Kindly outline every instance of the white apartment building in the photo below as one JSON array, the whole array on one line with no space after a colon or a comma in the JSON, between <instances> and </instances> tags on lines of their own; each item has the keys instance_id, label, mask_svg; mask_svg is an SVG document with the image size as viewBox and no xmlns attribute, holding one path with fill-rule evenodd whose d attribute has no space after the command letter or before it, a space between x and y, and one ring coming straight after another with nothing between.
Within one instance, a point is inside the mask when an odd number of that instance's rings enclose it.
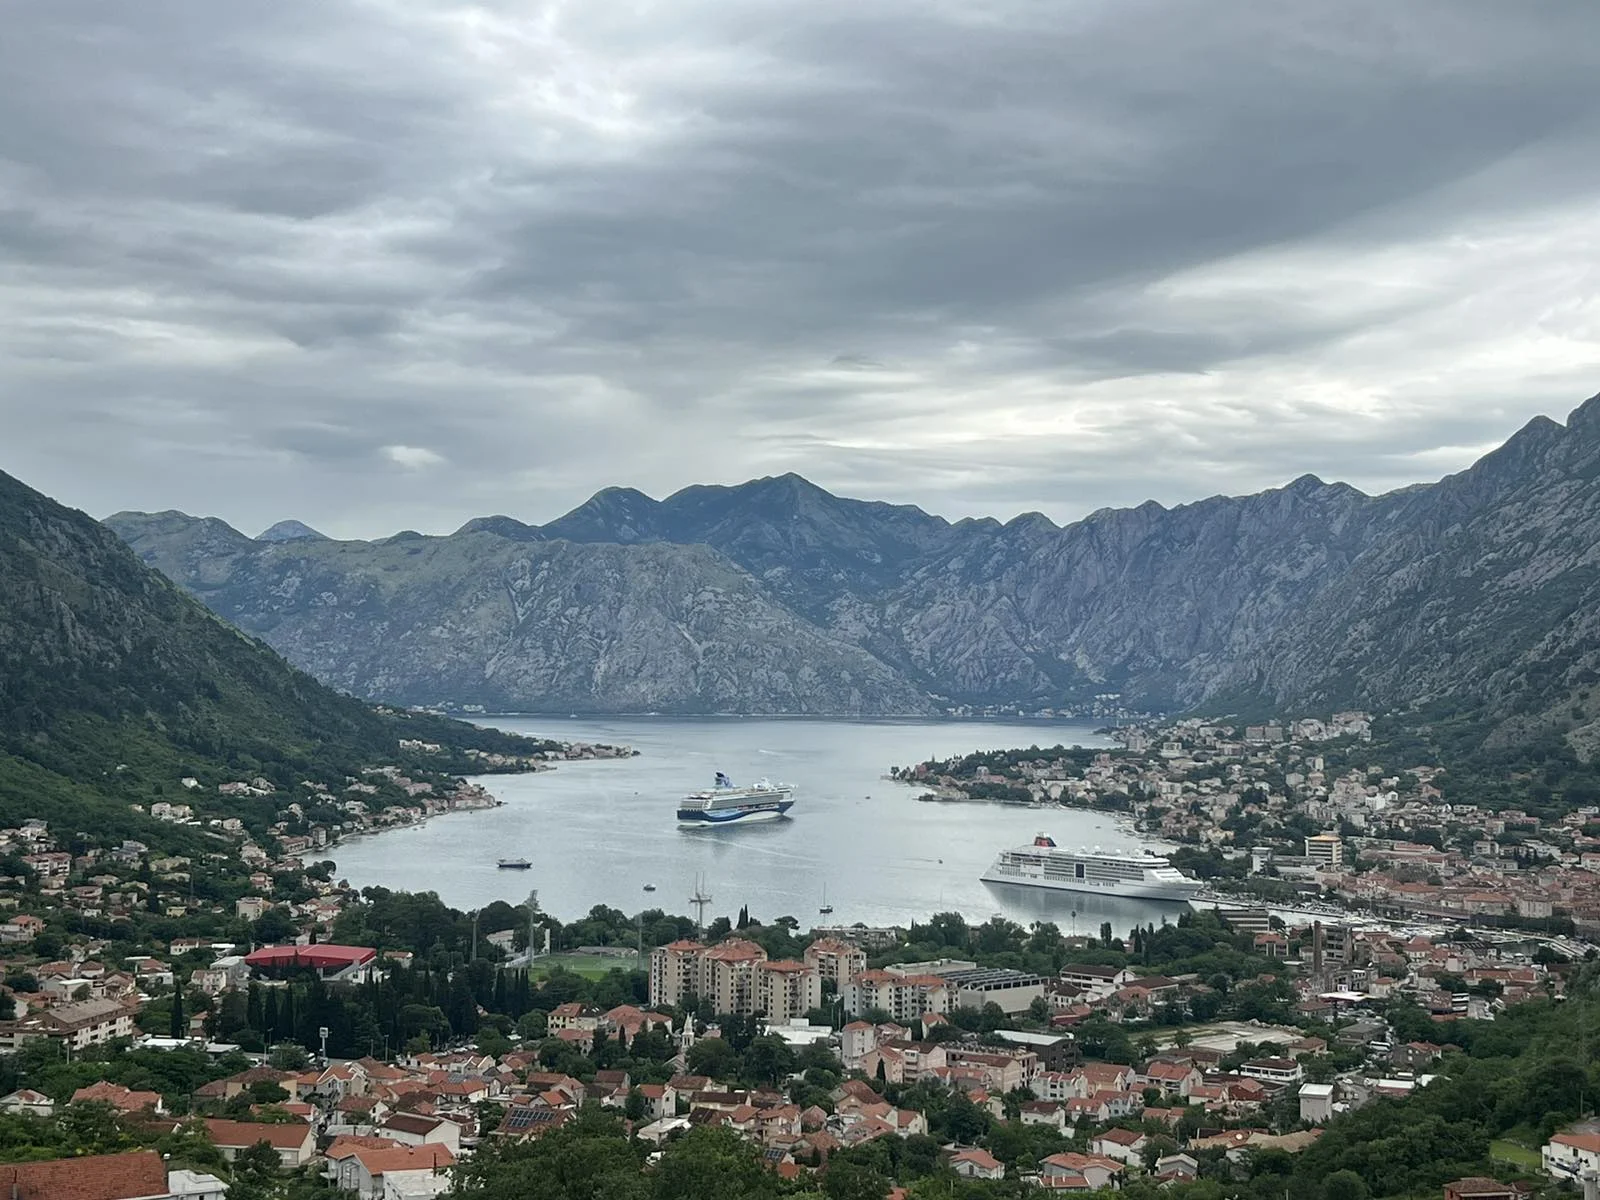
<instances>
[{"instance_id":1,"label":"white apartment building","mask_svg":"<svg viewBox=\"0 0 1600 1200\"><path fill-rule=\"evenodd\" d=\"M1556 1133L1542 1149L1541 1158L1546 1173L1556 1180L1580 1180L1592 1172L1600 1172L1600 1134L1588 1133Z\"/></svg>"},{"instance_id":2,"label":"white apartment building","mask_svg":"<svg viewBox=\"0 0 1600 1200\"><path fill-rule=\"evenodd\" d=\"M1303 1068L1297 1060L1277 1058L1264 1058L1243 1062L1239 1069L1240 1073L1246 1076L1270 1083L1289 1085L1301 1083L1304 1078Z\"/></svg>"},{"instance_id":3,"label":"white apartment building","mask_svg":"<svg viewBox=\"0 0 1600 1200\"><path fill-rule=\"evenodd\" d=\"M849 981L841 993L847 1013L858 1015L875 1010L882 1011L896 1022L910 1022L918 1020L926 1013L948 1013L952 1006L951 989L943 977L936 975L903 975L883 970L861 971Z\"/></svg>"},{"instance_id":4,"label":"white apartment building","mask_svg":"<svg viewBox=\"0 0 1600 1200\"><path fill-rule=\"evenodd\" d=\"M1134 972L1125 968L1092 964L1074 965L1069 964L1060 971L1059 978L1062 983L1071 984L1081 988L1089 999L1103 999L1110 996L1136 979Z\"/></svg>"},{"instance_id":5,"label":"white apartment building","mask_svg":"<svg viewBox=\"0 0 1600 1200\"><path fill-rule=\"evenodd\" d=\"M821 983L817 969L803 962L769 961L766 952L756 943L742 939L732 939L709 947L692 941L675 942L652 951L650 973L650 1003L659 1006L682 1006L687 996L707 1000L715 1012L748 1015L763 1013L772 1021L785 1022L821 1006Z\"/></svg>"},{"instance_id":6,"label":"white apartment building","mask_svg":"<svg viewBox=\"0 0 1600 1200\"><path fill-rule=\"evenodd\" d=\"M47 1038L59 1040L71 1050L80 1050L89 1046L134 1036L137 1009L113 999L92 999L61 1005L12 1021L0 1022L0 1052L12 1052L31 1041Z\"/></svg>"},{"instance_id":7,"label":"white apartment building","mask_svg":"<svg viewBox=\"0 0 1600 1200\"><path fill-rule=\"evenodd\" d=\"M1305 856L1314 867L1325 869L1336 867L1342 862L1342 844L1339 835L1335 833L1321 833L1305 838Z\"/></svg>"},{"instance_id":8,"label":"white apartment building","mask_svg":"<svg viewBox=\"0 0 1600 1200\"><path fill-rule=\"evenodd\" d=\"M802 1017L822 1004L820 975L816 969L803 962L778 960L761 962L755 966L755 1010L764 1013L770 1023L785 1023L794 1018Z\"/></svg>"},{"instance_id":9,"label":"white apartment building","mask_svg":"<svg viewBox=\"0 0 1600 1200\"><path fill-rule=\"evenodd\" d=\"M803 955L804 962L815 971L822 982L832 981L835 993L842 993L849 980L866 969L867 956L861 948L843 940L824 936L808 946Z\"/></svg>"},{"instance_id":10,"label":"white apartment building","mask_svg":"<svg viewBox=\"0 0 1600 1200\"><path fill-rule=\"evenodd\" d=\"M699 991L701 965L699 956L706 950L702 944L689 940L680 940L652 950L650 965L649 996L651 1005L680 1006L685 996Z\"/></svg>"}]
</instances>

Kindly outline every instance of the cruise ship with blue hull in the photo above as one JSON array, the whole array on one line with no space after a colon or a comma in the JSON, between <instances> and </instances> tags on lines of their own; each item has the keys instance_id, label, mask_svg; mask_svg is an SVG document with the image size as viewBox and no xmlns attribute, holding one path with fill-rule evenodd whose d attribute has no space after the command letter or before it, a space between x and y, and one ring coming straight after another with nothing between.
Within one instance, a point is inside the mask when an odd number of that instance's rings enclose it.
<instances>
[{"instance_id":1,"label":"cruise ship with blue hull","mask_svg":"<svg viewBox=\"0 0 1600 1200\"><path fill-rule=\"evenodd\" d=\"M677 811L677 820L684 825L721 825L778 818L787 814L794 804L793 787L787 784L775 784L763 779L753 786L735 786L727 775L719 771L713 788L692 793L684 798Z\"/></svg>"}]
</instances>

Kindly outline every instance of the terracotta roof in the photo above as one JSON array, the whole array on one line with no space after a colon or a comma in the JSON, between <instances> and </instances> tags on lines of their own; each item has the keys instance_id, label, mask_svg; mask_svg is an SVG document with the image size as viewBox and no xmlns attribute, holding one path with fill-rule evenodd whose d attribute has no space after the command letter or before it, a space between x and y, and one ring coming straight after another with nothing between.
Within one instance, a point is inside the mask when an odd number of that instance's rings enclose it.
<instances>
[{"instance_id":1,"label":"terracotta roof","mask_svg":"<svg viewBox=\"0 0 1600 1200\"><path fill-rule=\"evenodd\" d=\"M310 1129L304 1124L249 1123L223 1119L209 1118L205 1123L213 1143L220 1147L248 1147L265 1140L277 1150L300 1149L310 1138Z\"/></svg>"},{"instance_id":2,"label":"terracotta roof","mask_svg":"<svg viewBox=\"0 0 1600 1200\"><path fill-rule=\"evenodd\" d=\"M1186 1078L1194 1068L1189 1064L1166 1063L1155 1063L1146 1067L1144 1073L1147 1078L1180 1081Z\"/></svg>"},{"instance_id":3,"label":"terracotta roof","mask_svg":"<svg viewBox=\"0 0 1600 1200\"><path fill-rule=\"evenodd\" d=\"M0 1165L0 1194L11 1200L120 1200L166 1194L166 1168L160 1156L152 1151Z\"/></svg>"},{"instance_id":4,"label":"terracotta roof","mask_svg":"<svg viewBox=\"0 0 1600 1200\"><path fill-rule=\"evenodd\" d=\"M1000 1168L1002 1164L987 1151L980 1148L961 1150L952 1156L951 1162L966 1162L985 1170L992 1170Z\"/></svg>"},{"instance_id":5,"label":"terracotta roof","mask_svg":"<svg viewBox=\"0 0 1600 1200\"><path fill-rule=\"evenodd\" d=\"M350 1156L363 1149L389 1149L402 1145L392 1139L362 1135L342 1135L334 1140L325 1153L325 1157L332 1159L339 1159Z\"/></svg>"},{"instance_id":6,"label":"terracotta roof","mask_svg":"<svg viewBox=\"0 0 1600 1200\"><path fill-rule=\"evenodd\" d=\"M710 959L724 961L763 960L767 957L766 952L759 944L743 939L730 939L707 950L704 956Z\"/></svg>"},{"instance_id":7,"label":"terracotta roof","mask_svg":"<svg viewBox=\"0 0 1600 1200\"><path fill-rule=\"evenodd\" d=\"M369 1174L376 1176L391 1172L422 1170L439 1171L454 1164L455 1156L446 1146L439 1144L429 1144L421 1147L403 1146L381 1149L359 1148L353 1154L363 1165Z\"/></svg>"},{"instance_id":8,"label":"terracotta roof","mask_svg":"<svg viewBox=\"0 0 1600 1200\"><path fill-rule=\"evenodd\" d=\"M102 1080L86 1087L77 1089L71 1097L71 1103L90 1102L99 1102L108 1104L122 1112L135 1113L147 1108L157 1108L161 1103L161 1094L151 1091L134 1091L122 1086Z\"/></svg>"},{"instance_id":9,"label":"terracotta roof","mask_svg":"<svg viewBox=\"0 0 1600 1200\"><path fill-rule=\"evenodd\" d=\"M1479 1195L1497 1197L1503 1196L1515 1190L1512 1186L1491 1178L1481 1177L1466 1177L1445 1185L1447 1191L1463 1197Z\"/></svg>"},{"instance_id":10,"label":"terracotta roof","mask_svg":"<svg viewBox=\"0 0 1600 1200\"><path fill-rule=\"evenodd\" d=\"M1600 1153L1600 1134L1584 1133L1558 1133L1551 1137L1550 1141L1555 1144L1569 1146L1577 1150L1593 1153Z\"/></svg>"},{"instance_id":11,"label":"terracotta roof","mask_svg":"<svg viewBox=\"0 0 1600 1200\"><path fill-rule=\"evenodd\" d=\"M1113 1128L1099 1135L1096 1140L1108 1141L1119 1145L1130 1146L1143 1139L1145 1135L1141 1132L1120 1128Z\"/></svg>"}]
</instances>

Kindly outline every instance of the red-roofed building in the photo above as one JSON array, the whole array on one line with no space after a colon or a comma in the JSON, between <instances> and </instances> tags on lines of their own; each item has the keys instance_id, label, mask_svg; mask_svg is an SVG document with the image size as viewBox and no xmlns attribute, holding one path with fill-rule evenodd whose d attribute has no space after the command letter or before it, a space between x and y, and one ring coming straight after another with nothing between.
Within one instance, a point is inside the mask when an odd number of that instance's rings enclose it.
<instances>
[{"instance_id":1,"label":"red-roofed building","mask_svg":"<svg viewBox=\"0 0 1600 1200\"><path fill-rule=\"evenodd\" d=\"M820 1007L822 1002L820 976L817 970L802 961L760 961L755 968L755 1004L757 1009L765 1013L769 1022L779 1025L797 1017L802 1017L812 1009Z\"/></svg>"},{"instance_id":2,"label":"red-roofed building","mask_svg":"<svg viewBox=\"0 0 1600 1200\"><path fill-rule=\"evenodd\" d=\"M328 944L266 947L247 955L244 961L254 972L273 977L280 977L296 971L312 971L324 980L361 981L368 978L377 957L376 951L368 947Z\"/></svg>"},{"instance_id":3,"label":"red-roofed building","mask_svg":"<svg viewBox=\"0 0 1600 1200\"><path fill-rule=\"evenodd\" d=\"M700 956L706 947L697 942L684 939L656 948L651 955L649 997L652 1005L677 1005L685 995L695 993L700 979Z\"/></svg>"},{"instance_id":4,"label":"red-roofed building","mask_svg":"<svg viewBox=\"0 0 1600 1200\"><path fill-rule=\"evenodd\" d=\"M455 1156L447 1146L431 1143L423 1146L405 1146L394 1144L381 1148L364 1146L352 1147L337 1160L332 1160L335 1184L340 1190L355 1193L360 1200L378 1200L386 1194L386 1188L411 1196L441 1193L448 1190L450 1183L450 1168L455 1162Z\"/></svg>"},{"instance_id":5,"label":"red-roofed building","mask_svg":"<svg viewBox=\"0 0 1600 1200\"><path fill-rule=\"evenodd\" d=\"M573 1026L560 1029L554 1034L555 1038L575 1047L583 1054L589 1054L593 1048L595 1033L593 1029L585 1029Z\"/></svg>"},{"instance_id":6,"label":"red-roofed building","mask_svg":"<svg viewBox=\"0 0 1600 1200\"><path fill-rule=\"evenodd\" d=\"M1067 1152L1050 1156L1040 1161L1040 1181L1045 1188L1059 1190L1096 1190L1109 1186L1122 1176L1125 1169L1123 1164L1102 1155Z\"/></svg>"},{"instance_id":7,"label":"red-roofed building","mask_svg":"<svg viewBox=\"0 0 1600 1200\"><path fill-rule=\"evenodd\" d=\"M309 1161L315 1152L315 1138L309 1125L298 1122L291 1124L263 1123L249 1123L223 1119L209 1118L204 1122L211 1140L226 1160L231 1161L242 1152L260 1142L267 1142L278 1154L285 1167L297 1167Z\"/></svg>"},{"instance_id":8,"label":"red-roofed building","mask_svg":"<svg viewBox=\"0 0 1600 1200\"><path fill-rule=\"evenodd\" d=\"M379 1127L379 1135L404 1145L418 1146L429 1145L442 1145L454 1152L460 1151L461 1126L452 1120L407 1113L392 1116Z\"/></svg>"},{"instance_id":9,"label":"red-roofed building","mask_svg":"<svg viewBox=\"0 0 1600 1200\"><path fill-rule=\"evenodd\" d=\"M168 1196L166 1167L160 1156L150 1151L90 1156L22 1163L0 1164L0 1196L8 1200L131 1200Z\"/></svg>"},{"instance_id":10,"label":"red-roofed building","mask_svg":"<svg viewBox=\"0 0 1600 1200\"><path fill-rule=\"evenodd\" d=\"M71 1103L106 1103L119 1112L130 1114L149 1111L159 1114L165 1114L163 1099L159 1093L151 1091L133 1091L120 1085L104 1081L99 1081L91 1085L76 1090L71 1098Z\"/></svg>"},{"instance_id":11,"label":"red-roofed building","mask_svg":"<svg viewBox=\"0 0 1600 1200\"><path fill-rule=\"evenodd\" d=\"M769 957L761 946L745 939L732 938L708 947L689 941L675 942L652 951L650 975L650 1003L658 1006L677 1005L690 993L709 1001L716 1011L750 1015L761 1009L757 967ZM814 980L816 973L813 968L804 968ZM776 978L784 978L781 970Z\"/></svg>"},{"instance_id":12,"label":"red-roofed building","mask_svg":"<svg viewBox=\"0 0 1600 1200\"><path fill-rule=\"evenodd\" d=\"M1520 1200L1526 1194L1511 1185L1487 1177L1468 1177L1446 1184L1444 1190L1444 1200Z\"/></svg>"},{"instance_id":13,"label":"red-roofed building","mask_svg":"<svg viewBox=\"0 0 1600 1200\"><path fill-rule=\"evenodd\" d=\"M1089 1145L1094 1154L1131 1166L1139 1166L1142 1162L1142 1153L1149 1141L1142 1132L1120 1128L1112 1128L1094 1138Z\"/></svg>"},{"instance_id":14,"label":"red-roofed building","mask_svg":"<svg viewBox=\"0 0 1600 1200\"><path fill-rule=\"evenodd\" d=\"M957 1151L949 1160L950 1166L955 1173L963 1178L969 1178L997 1180L1004 1177L1005 1169L1003 1164L984 1149L975 1148Z\"/></svg>"},{"instance_id":15,"label":"red-roofed building","mask_svg":"<svg viewBox=\"0 0 1600 1200\"><path fill-rule=\"evenodd\" d=\"M1147 1064L1142 1073L1144 1085L1158 1090L1165 1096L1189 1097L1194 1087L1205 1081L1202 1073L1190 1063L1157 1062Z\"/></svg>"},{"instance_id":16,"label":"red-roofed building","mask_svg":"<svg viewBox=\"0 0 1600 1200\"><path fill-rule=\"evenodd\" d=\"M816 971L820 979L833 980L835 993L842 992L849 980L866 969L867 958L864 950L854 944L832 937L823 937L813 942L804 952L804 961Z\"/></svg>"},{"instance_id":17,"label":"red-roofed building","mask_svg":"<svg viewBox=\"0 0 1600 1200\"><path fill-rule=\"evenodd\" d=\"M1600 1171L1600 1134L1563 1132L1554 1135L1542 1149L1542 1161L1546 1173L1556 1179L1580 1180L1586 1172Z\"/></svg>"}]
</instances>

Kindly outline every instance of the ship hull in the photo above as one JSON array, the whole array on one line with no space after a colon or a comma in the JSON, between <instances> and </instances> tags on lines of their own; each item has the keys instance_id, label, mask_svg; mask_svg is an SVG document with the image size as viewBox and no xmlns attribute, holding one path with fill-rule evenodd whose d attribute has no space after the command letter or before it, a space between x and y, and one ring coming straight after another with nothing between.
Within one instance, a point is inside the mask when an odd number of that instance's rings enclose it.
<instances>
[{"instance_id":1,"label":"ship hull","mask_svg":"<svg viewBox=\"0 0 1600 1200\"><path fill-rule=\"evenodd\" d=\"M1018 872L1009 872L993 867L981 877L984 882L1015 885L1043 890L1187 903L1200 887L1198 881L1191 887L1168 882L1142 882L1129 880L1105 881L1066 879L1047 879Z\"/></svg>"},{"instance_id":2,"label":"ship hull","mask_svg":"<svg viewBox=\"0 0 1600 1200\"><path fill-rule=\"evenodd\" d=\"M677 812L678 823L686 826L707 825L726 825L736 823L750 823L778 818L788 813L795 803L794 799L786 799L761 802L718 810L710 810L695 808L680 808Z\"/></svg>"}]
</instances>

